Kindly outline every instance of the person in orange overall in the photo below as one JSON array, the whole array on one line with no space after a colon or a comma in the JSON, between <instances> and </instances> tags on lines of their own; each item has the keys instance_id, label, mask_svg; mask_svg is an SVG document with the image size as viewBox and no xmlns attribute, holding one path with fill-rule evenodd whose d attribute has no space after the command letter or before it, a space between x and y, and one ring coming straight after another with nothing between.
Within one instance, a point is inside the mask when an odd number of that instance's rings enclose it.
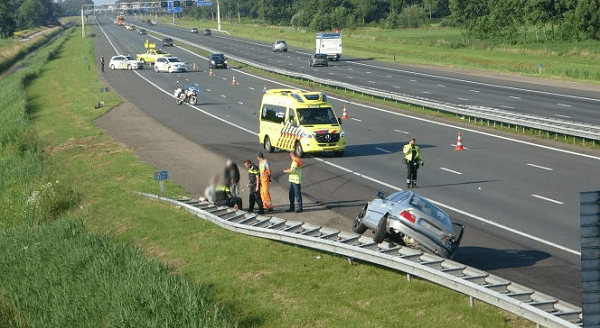
<instances>
[{"instance_id":1,"label":"person in orange overall","mask_svg":"<svg viewBox=\"0 0 600 328\"><path fill-rule=\"evenodd\" d=\"M264 157L263 153L259 152L256 156L259 162L260 180L260 194L262 201L264 210L271 211L274 209L271 203L271 199L270 194L269 187L271 179L270 178L271 174L270 165L269 161Z\"/></svg>"}]
</instances>

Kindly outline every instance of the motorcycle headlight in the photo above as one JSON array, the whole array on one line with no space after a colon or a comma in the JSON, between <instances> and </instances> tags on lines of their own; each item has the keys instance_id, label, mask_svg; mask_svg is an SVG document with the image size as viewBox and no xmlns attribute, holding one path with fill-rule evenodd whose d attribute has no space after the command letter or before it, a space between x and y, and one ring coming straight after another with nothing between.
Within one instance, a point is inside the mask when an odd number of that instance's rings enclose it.
<instances>
[{"instance_id":1,"label":"motorcycle headlight","mask_svg":"<svg viewBox=\"0 0 600 328\"><path fill-rule=\"evenodd\" d=\"M345 137L345 131L343 131L340 133L340 137Z\"/></svg>"},{"instance_id":2,"label":"motorcycle headlight","mask_svg":"<svg viewBox=\"0 0 600 328\"><path fill-rule=\"evenodd\" d=\"M214 66L215 62L214 60L213 60L211 60L211 64L213 64Z\"/></svg>"}]
</instances>

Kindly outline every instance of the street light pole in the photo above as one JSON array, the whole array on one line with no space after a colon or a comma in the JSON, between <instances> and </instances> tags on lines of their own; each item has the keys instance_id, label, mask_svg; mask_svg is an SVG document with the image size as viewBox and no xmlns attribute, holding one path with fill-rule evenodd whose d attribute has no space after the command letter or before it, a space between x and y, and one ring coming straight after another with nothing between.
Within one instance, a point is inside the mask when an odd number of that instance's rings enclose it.
<instances>
[{"instance_id":1,"label":"street light pole","mask_svg":"<svg viewBox=\"0 0 600 328\"><path fill-rule=\"evenodd\" d=\"M221 29L220 11L220 7L219 0L217 0L217 13L218 27L219 32Z\"/></svg>"}]
</instances>

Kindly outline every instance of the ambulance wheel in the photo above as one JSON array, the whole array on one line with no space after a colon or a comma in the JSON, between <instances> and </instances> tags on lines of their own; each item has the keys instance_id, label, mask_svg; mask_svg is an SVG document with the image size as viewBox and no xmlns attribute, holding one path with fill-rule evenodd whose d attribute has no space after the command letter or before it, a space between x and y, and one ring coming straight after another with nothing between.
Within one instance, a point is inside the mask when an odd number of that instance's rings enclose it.
<instances>
[{"instance_id":1,"label":"ambulance wheel","mask_svg":"<svg viewBox=\"0 0 600 328\"><path fill-rule=\"evenodd\" d=\"M297 157L302 158L304 156L304 152L300 143L301 142L296 142L294 149L294 152Z\"/></svg>"},{"instance_id":2,"label":"ambulance wheel","mask_svg":"<svg viewBox=\"0 0 600 328\"><path fill-rule=\"evenodd\" d=\"M267 153L272 153L274 150L271 144L270 140L268 136L265 136L264 141L263 148L264 146L265 151L269 152Z\"/></svg>"}]
</instances>

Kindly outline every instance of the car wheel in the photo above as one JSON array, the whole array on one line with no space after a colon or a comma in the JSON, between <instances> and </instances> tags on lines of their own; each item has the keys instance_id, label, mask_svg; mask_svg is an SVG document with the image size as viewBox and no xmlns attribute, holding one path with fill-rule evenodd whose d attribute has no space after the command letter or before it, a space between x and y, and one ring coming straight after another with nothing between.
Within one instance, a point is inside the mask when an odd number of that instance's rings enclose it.
<instances>
[{"instance_id":1,"label":"car wheel","mask_svg":"<svg viewBox=\"0 0 600 328\"><path fill-rule=\"evenodd\" d=\"M156 73L159 73L159 70L157 66L155 64L154 69Z\"/></svg>"},{"instance_id":2,"label":"car wheel","mask_svg":"<svg viewBox=\"0 0 600 328\"><path fill-rule=\"evenodd\" d=\"M270 138L267 136L265 136L263 144L264 149L269 153L272 153L274 150L270 141Z\"/></svg>"},{"instance_id":3,"label":"car wheel","mask_svg":"<svg viewBox=\"0 0 600 328\"><path fill-rule=\"evenodd\" d=\"M127 69L130 70L132 70L132 66L131 65L127 65Z\"/></svg>"},{"instance_id":4,"label":"car wheel","mask_svg":"<svg viewBox=\"0 0 600 328\"><path fill-rule=\"evenodd\" d=\"M115 65L114 64L110 66L110 69L115 70Z\"/></svg>"},{"instance_id":5,"label":"car wheel","mask_svg":"<svg viewBox=\"0 0 600 328\"><path fill-rule=\"evenodd\" d=\"M191 96L189 100L189 104L193 106L194 104L195 106L197 102L197 98L195 96Z\"/></svg>"},{"instance_id":6,"label":"car wheel","mask_svg":"<svg viewBox=\"0 0 600 328\"><path fill-rule=\"evenodd\" d=\"M357 233L360 234L364 233L368 228L364 225L363 221L367 210L368 205L365 205L361 212L357 215L354 221L352 226L352 230Z\"/></svg>"},{"instance_id":7,"label":"car wheel","mask_svg":"<svg viewBox=\"0 0 600 328\"><path fill-rule=\"evenodd\" d=\"M304 155L304 153L301 145L300 142L296 142L294 148L294 152L297 157L302 158Z\"/></svg>"},{"instance_id":8,"label":"car wheel","mask_svg":"<svg viewBox=\"0 0 600 328\"><path fill-rule=\"evenodd\" d=\"M374 234L373 239L374 242L379 243L383 242L383 241L385 237L388 220L388 214L386 214L379 222Z\"/></svg>"}]
</instances>

